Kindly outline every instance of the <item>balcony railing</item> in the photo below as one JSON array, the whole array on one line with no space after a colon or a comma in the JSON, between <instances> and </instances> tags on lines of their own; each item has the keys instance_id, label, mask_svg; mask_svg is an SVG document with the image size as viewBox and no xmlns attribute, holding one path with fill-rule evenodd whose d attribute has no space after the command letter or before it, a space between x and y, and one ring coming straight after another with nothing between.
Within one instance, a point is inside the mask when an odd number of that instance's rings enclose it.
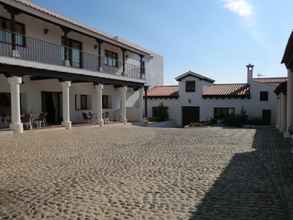
<instances>
[{"instance_id":1,"label":"balcony railing","mask_svg":"<svg viewBox=\"0 0 293 220\"><path fill-rule=\"evenodd\" d=\"M65 59L65 52L67 49L68 58L70 66L74 68L78 68L97 72L101 72L109 74L118 75L133 79L144 79L145 75L141 73L140 65L136 65L125 62L125 70L123 74L123 65L121 61L119 61L117 67L109 66L104 64L105 57L101 57L100 61L101 63L99 69L99 58L98 54L88 53L75 48L67 47L48 42L43 40L33 38L21 35L17 33L15 35L15 49L13 52L12 39L12 33L0 31L0 56L12 57L25 60L48 64L63 66L66 64Z\"/></svg>"}]
</instances>

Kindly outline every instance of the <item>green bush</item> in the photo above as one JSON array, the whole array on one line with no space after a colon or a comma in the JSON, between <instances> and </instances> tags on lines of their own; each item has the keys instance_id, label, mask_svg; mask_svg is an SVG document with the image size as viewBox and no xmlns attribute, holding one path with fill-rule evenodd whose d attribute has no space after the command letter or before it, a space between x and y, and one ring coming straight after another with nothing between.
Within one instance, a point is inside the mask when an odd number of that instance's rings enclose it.
<instances>
[{"instance_id":1,"label":"green bush","mask_svg":"<svg viewBox=\"0 0 293 220\"><path fill-rule=\"evenodd\" d=\"M249 119L247 124L252 125L265 125L265 123L262 118L251 118Z\"/></svg>"},{"instance_id":2,"label":"green bush","mask_svg":"<svg viewBox=\"0 0 293 220\"><path fill-rule=\"evenodd\" d=\"M231 115L229 116L225 118L224 117L223 124L226 126L238 127L242 127L246 122L246 118L241 115Z\"/></svg>"},{"instance_id":3,"label":"green bush","mask_svg":"<svg viewBox=\"0 0 293 220\"><path fill-rule=\"evenodd\" d=\"M156 116L151 118L150 121L160 122L169 120L168 108L163 105L163 103L161 103L158 108L156 114Z\"/></svg>"}]
</instances>

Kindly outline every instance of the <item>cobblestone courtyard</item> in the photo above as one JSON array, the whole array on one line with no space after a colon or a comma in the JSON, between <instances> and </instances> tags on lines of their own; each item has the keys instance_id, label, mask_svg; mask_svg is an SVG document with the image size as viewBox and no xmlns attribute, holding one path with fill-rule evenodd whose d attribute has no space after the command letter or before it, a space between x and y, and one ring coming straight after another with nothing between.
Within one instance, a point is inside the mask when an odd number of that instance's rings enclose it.
<instances>
[{"instance_id":1,"label":"cobblestone courtyard","mask_svg":"<svg viewBox=\"0 0 293 220\"><path fill-rule=\"evenodd\" d=\"M34 131L17 138L0 135L0 219L150 219L177 219L234 220L238 219L249 220L279 220L286 219L286 210L272 182L272 178L257 155L255 147L255 138L256 131L252 129L234 129L212 128L175 129L131 127L125 128L84 128L75 128L70 131L62 130Z\"/></svg>"}]
</instances>

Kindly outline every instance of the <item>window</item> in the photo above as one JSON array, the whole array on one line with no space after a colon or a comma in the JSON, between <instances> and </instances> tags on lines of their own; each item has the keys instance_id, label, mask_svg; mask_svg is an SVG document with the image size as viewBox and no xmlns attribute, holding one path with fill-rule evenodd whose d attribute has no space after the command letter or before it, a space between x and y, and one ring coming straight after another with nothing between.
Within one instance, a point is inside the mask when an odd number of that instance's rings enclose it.
<instances>
[{"instance_id":1,"label":"window","mask_svg":"<svg viewBox=\"0 0 293 220\"><path fill-rule=\"evenodd\" d=\"M79 110L78 107L78 95L75 95L75 110L78 111Z\"/></svg>"},{"instance_id":2,"label":"window","mask_svg":"<svg viewBox=\"0 0 293 220\"><path fill-rule=\"evenodd\" d=\"M117 53L110 51L106 50L105 53L105 58L104 63L105 65L118 68L118 53Z\"/></svg>"},{"instance_id":3,"label":"window","mask_svg":"<svg viewBox=\"0 0 293 220\"><path fill-rule=\"evenodd\" d=\"M111 107L110 100L110 96L106 95L103 95L102 98L102 105L103 107L101 108L106 109L110 109Z\"/></svg>"},{"instance_id":4,"label":"window","mask_svg":"<svg viewBox=\"0 0 293 220\"><path fill-rule=\"evenodd\" d=\"M260 94L260 101L268 101L268 92L266 91L261 91Z\"/></svg>"},{"instance_id":5,"label":"window","mask_svg":"<svg viewBox=\"0 0 293 220\"><path fill-rule=\"evenodd\" d=\"M194 81L186 81L185 85L186 89L186 92L195 92L196 88L196 82Z\"/></svg>"},{"instance_id":6,"label":"window","mask_svg":"<svg viewBox=\"0 0 293 220\"><path fill-rule=\"evenodd\" d=\"M11 44L12 42L12 32L11 21L7 19L0 17L0 42ZM21 23L16 22L15 25L15 30L16 36L15 34L16 44L17 46L21 46L24 47L26 43L25 34L25 25Z\"/></svg>"},{"instance_id":7,"label":"window","mask_svg":"<svg viewBox=\"0 0 293 220\"><path fill-rule=\"evenodd\" d=\"M80 109L83 110L88 110L88 96L86 95L80 95Z\"/></svg>"},{"instance_id":8,"label":"window","mask_svg":"<svg viewBox=\"0 0 293 220\"><path fill-rule=\"evenodd\" d=\"M162 106L156 106L158 107L153 107L152 110L152 116L153 118L157 118L162 117L160 116L166 112L168 112L168 107Z\"/></svg>"},{"instance_id":9,"label":"window","mask_svg":"<svg viewBox=\"0 0 293 220\"><path fill-rule=\"evenodd\" d=\"M214 108L214 119L223 119L231 115L234 115L235 113L235 108Z\"/></svg>"},{"instance_id":10,"label":"window","mask_svg":"<svg viewBox=\"0 0 293 220\"><path fill-rule=\"evenodd\" d=\"M67 47L69 48L68 55L69 56L68 58L72 67L82 68L82 43L78 41L71 39L67 39L67 43L68 43ZM62 45L65 46L65 40L63 36L62 39ZM65 58L65 47L64 49L64 60Z\"/></svg>"}]
</instances>

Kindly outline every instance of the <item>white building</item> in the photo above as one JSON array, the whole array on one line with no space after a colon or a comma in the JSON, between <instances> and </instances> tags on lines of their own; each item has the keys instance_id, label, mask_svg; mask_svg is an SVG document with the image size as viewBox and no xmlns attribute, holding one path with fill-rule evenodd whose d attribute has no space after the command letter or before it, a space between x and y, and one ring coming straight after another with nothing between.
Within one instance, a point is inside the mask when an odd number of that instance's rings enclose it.
<instances>
[{"instance_id":1,"label":"white building","mask_svg":"<svg viewBox=\"0 0 293 220\"><path fill-rule=\"evenodd\" d=\"M115 121L141 121L143 117L143 94L145 85L163 84L163 58L152 52L118 37L112 37L33 4L28 0L0 0L0 128L10 128L17 132L23 132L23 121L27 122L27 118L37 121L39 118L49 124L55 124L62 123L65 127L70 128L72 123L79 123L89 119L102 125L105 118Z\"/></svg>"},{"instance_id":2,"label":"white building","mask_svg":"<svg viewBox=\"0 0 293 220\"><path fill-rule=\"evenodd\" d=\"M282 60L282 65L283 63L286 67L288 75L288 79L287 82L282 82L284 83L279 84L275 91L278 96L278 113L276 126L284 135L284 137L292 137L293 133L293 61L293 32L292 32L288 41Z\"/></svg>"},{"instance_id":3,"label":"white building","mask_svg":"<svg viewBox=\"0 0 293 220\"><path fill-rule=\"evenodd\" d=\"M279 83L286 81L285 77L271 78L253 78L253 70L254 66L248 64L247 69L247 83L239 84L214 84L214 80L199 74L190 71L177 77L178 85L170 86L155 86L148 91L147 100L148 117L155 117L157 107L162 104L168 108L169 118L174 121L178 126L182 126L198 121L202 122L232 114L239 114L244 110L250 119L262 119L265 123L270 124L276 123L277 102L277 97L274 91Z\"/></svg>"}]
</instances>

